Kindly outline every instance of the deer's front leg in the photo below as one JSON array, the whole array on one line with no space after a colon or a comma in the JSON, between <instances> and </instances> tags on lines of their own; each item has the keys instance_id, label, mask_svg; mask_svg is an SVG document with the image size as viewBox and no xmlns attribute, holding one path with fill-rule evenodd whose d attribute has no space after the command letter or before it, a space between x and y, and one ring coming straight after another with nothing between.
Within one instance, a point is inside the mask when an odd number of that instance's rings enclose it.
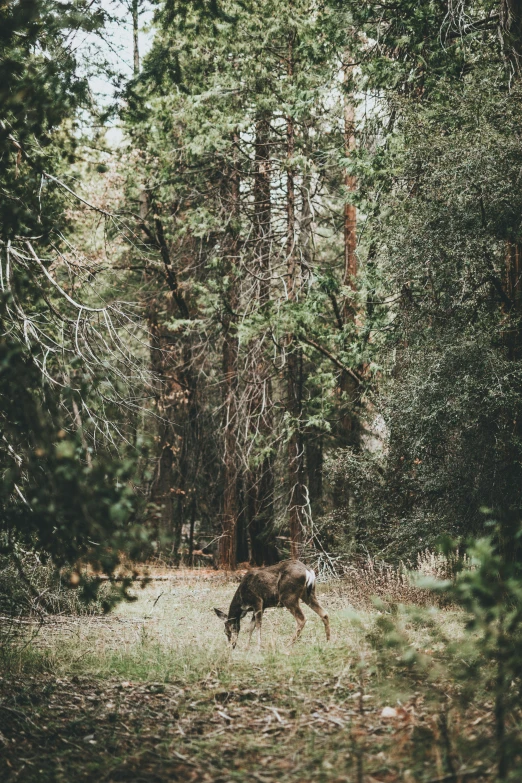
<instances>
[{"instance_id":1,"label":"deer's front leg","mask_svg":"<svg viewBox=\"0 0 522 783\"><path fill-rule=\"evenodd\" d=\"M257 629L258 649L261 650L261 629L263 610L263 606L262 601L258 601L260 602L254 607L253 621Z\"/></svg>"},{"instance_id":2,"label":"deer's front leg","mask_svg":"<svg viewBox=\"0 0 522 783\"><path fill-rule=\"evenodd\" d=\"M247 648L249 648L251 644L251 640L253 632L256 626L256 616L255 611L254 611L249 625L247 630L248 632L248 639Z\"/></svg>"}]
</instances>

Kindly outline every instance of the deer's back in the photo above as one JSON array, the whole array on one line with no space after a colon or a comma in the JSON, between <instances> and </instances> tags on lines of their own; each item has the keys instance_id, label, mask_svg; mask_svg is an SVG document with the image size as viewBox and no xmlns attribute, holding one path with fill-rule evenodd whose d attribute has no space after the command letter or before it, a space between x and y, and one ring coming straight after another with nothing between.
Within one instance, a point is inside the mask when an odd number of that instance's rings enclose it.
<instances>
[{"instance_id":1,"label":"deer's back","mask_svg":"<svg viewBox=\"0 0 522 783\"><path fill-rule=\"evenodd\" d=\"M256 599L261 599L265 608L276 606L287 601L300 598L305 593L307 582L307 567L297 559L276 564L265 568L253 569L244 576L240 586L242 602L243 606L255 604Z\"/></svg>"}]
</instances>

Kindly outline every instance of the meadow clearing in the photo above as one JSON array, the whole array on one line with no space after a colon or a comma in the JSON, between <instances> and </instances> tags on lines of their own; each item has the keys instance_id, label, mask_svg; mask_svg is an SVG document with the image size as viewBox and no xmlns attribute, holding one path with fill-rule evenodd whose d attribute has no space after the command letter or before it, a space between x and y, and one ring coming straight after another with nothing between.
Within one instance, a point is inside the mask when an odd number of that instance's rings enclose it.
<instances>
[{"instance_id":1,"label":"meadow clearing","mask_svg":"<svg viewBox=\"0 0 522 783\"><path fill-rule=\"evenodd\" d=\"M300 641L288 648L295 621L285 609L268 610L264 615L262 649L247 648L243 631L233 652L227 644L221 623L212 607L226 609L238 582L221 573L181 571L169 581L153 582L135 592L137 601L119 604L110 614L48 618L34 637L9 650L0 684L0 779L8 781L203 781L223 783L230 781L356 783L484 781L493 779L493 705L480 682L463 689L452 674L457 663L471 665L464 636L465 615L457 609L426 606L421 609L394 604L357 601L357 585L339 581L318 585L317 595L331 616L332 640L326 643L322 621L305 606L307 623Z\"/></svg>"}]
</instances>

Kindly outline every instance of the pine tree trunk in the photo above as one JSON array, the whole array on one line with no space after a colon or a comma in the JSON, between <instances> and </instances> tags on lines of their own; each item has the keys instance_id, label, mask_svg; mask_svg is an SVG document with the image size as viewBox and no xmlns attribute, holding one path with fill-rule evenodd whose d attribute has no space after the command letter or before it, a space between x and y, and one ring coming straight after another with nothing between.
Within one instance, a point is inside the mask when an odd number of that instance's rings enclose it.
<instances>
[{"instance_id":1,"label":"pine tree trunk","mask_svg":"<svg viewBox=\"0 0 522 783\"><path fill-rule=\"evenodd\" d=\"M310 504L314 514L322 513L323 481L323 435L319 432L313 432L308 434L305 447L306 455L306 473Z\"/></svg>"},{"instance_id":2,"label":"pine tree trunk","mask_svg":"<svg viewBox=\"0 0 522 783\"><path fill-rule=\"evenodd\" d=\"M194 537L197 508L196 492L194 491L192 496L191 503L190 527L189 534L189 540L188 563L191 568L195 567L194 566Z\"/></svg>"},{"instance_id":3,"label":"pine tree trunk","mask_svg":"<svg viewBox=\"0 0 522 783\"><path fill-rule=\"evenodd\" d=\"M236 276L239 248L239 239L238 224L240 213L240 184L238 166L238 139L236 135L234 139L233 168L230 178L231 222L229 233L229 260L227 264L228 288L223 319L223 344L224 410L225 415L224 438L224 476L222 532L219 543L219 559L221 567L233 571L236 567L238 504L237 435L237 400L238 378L237 373L238 341L235 321L238 303Z\"/></svg>"},{"instance_id":4,"label":"pine tree trunk","mask_svg":"<svg viewBox=\"0 0 522 783\"><path fill-rule=\"evenodd\" d=\"M237 435L236 431L237 423L237 338L232 324L228 318L224 325L223 348L224 400L225 421L224 444L224 477L222 534L220 539L219 556L221 567L231 570L236 568L236 540L238 507L237 502Z\"/></svg>"},{"instance_id":5,"label":"pine tree trunk","mask_svg":"<svg viewBox=\"0 0 522 783\"><path fill-rule=\"evenodd\" d=\"M289 353L287 363L287 409L292 419L291 426L292 430L288 445L288 465L290 489L289 507L290 547L291 558L299 558L302 539L304 511L306 502L305 498L304 475L304 450L300 424L302 397L302 353L294 347L293 352Z\"/></svg>"},{"instance_id":6,"label":"pine tree trunk","mask_svg":"<svg viewBox=\"0 0 522 783\"><path fill-rule=\"evenodd\" d=\"M340 421L341 439L344 445L358 445L359 435L358 417L354 415L353 404L357 389L357 385L349 374L342 370L339 381L339 390L342 398ZM343 283L345 287L355 291L357 271L356 240L356 230L357 222L356 207L352 204L347 202L344 207L344 262ZM355 149L356 142L355 135L355 110L353 97L351 72L353 65L348 55L344 68L344 134L345 154L348 159ZM343 322L355 321L355 310L353 301L345 297L342 312ZM348 197L356 188L356 181L355 177L346 172L344 182Z\"/></svg>"},{"instance_id":7,"label":"pine tree trunk","mask_svg":"<svg viewBox=\"0 0 522 783\"><path fill-rule=\"evenodd\" d=\"M200 412L198 398L197 379L192 369L193 359L193 347L189 344L184 346L183 357L183 365L181 375L185 389L186 403L182 407L185 414L181 434L181 443L177 468L176 485L173 491L177 496L176 511L173 522L173 537L172 554L177 565L181 564L181 550L183 530L187 520L187 511L192 493L195 498L196 506L193 514L197 514L197 482L200 457L200 443L199 418Z\"/></svg>"},{"instance_id":8,"label":"pine tree trunk","mask_svg":"<svg viewBox=\"0 0 522 783\"><path fill-rule=\"evenodd\" d=\"M271 225L271 172L270 149L270 115L263 113L257 117L256 126L255 157L254 202L254 223L256 243L256 260L260 279L259 296L259 304L261 308L268 303L270 295L270 251L272 226Z\"/></svg>"},{"instance_id":9,"label":"pine tree trunk","mask_svg":"<svg viewBox=\"0 0 522 783\"><path fill-rule=\"evenodd\" d=\"M254 202L255 248L256 272L259 280L257 309L262 310L270 300L271 204L270 118L270 114L260 113L256 120ZM246 510L251 563L258 566L274 564L278 559L278 552L273 540L274 494L273 458L268 454L260 464L248 471L245 477L246 487ZM273 432L272 399L272 388L269 369L266 364L261 343L257 340L252 349L251 397L249 408L251 438L259 437L265 446L270 440Z\"/></svg>"},{"instance_id":10,"label":"pine tree trunk","mask_svg":"<svg viewBox=\"0 0 522 783\"><path fill-rule=\"evenodd\" d=\"M292 558L299 558L302 537L304 503L303 470L303 448L300 425L302 394L302 357L296 345L294 335L289 335L287 339L287 412L290 417L291 434L288 443L289 511L290 552ZM299 267L297 261L295 242L296 227L295 222L295 184L293 162L295 147L295 132L293 116L288 115L287 120L287 238L286 246L287 262L287 284L288 298L291 303L296 301L299 282ZM294 39L292 34L289 39L288 60L288 79L292 80L294 73Z\"/></svg>"},{"instance_id":11,"label":"pine tree trunk","mask_svg":"<svg viewBox=\"0 0 522 783\"><path fill-rule=\"evenodd\" d=\"M354 290L357 271L356 240L356 225L357 221L356 208L353 204L346 202L344 209L344 264L343 285ZM356 142L355 135L355 110L351 88L351 67L351 61L344 66L344 134L345 154L348 159L355 149ZM356 178L346 171L344 184L348 195L356 190ZM353 319L355 314L353 307L348 300L344 302L344 311L345 321L349 318Z\"/></svg>"},{"instance_id":12,"label":"pine tree trunk","mask_svg":"<svg viewBox=\"0 0 522 783\"><path fill-rule=\"evenodd\" d=\"M158 457L150 490L149 502L158 509L154 511L154 527L159 534L165 536L171 536L173 527L173 497L171 492L172 482L173 455L171 437L171 426L164 414L162 387L164 380L164 370L162 356L162 342L158 320L157 303L154 299L149 305L148 314L148 324L151 337L151 367L158 384L155 397L157 413L161 416L158 435L160 444Z\"/></svg>"},{"instance_id":13,"label":"pine tree trunk","mask_svg":"<svg viewBox=\"0 0 522 783\"><path fill-rule=\"evenodd\" d=\"M222 534L220 539L219 554L221 567L234 570L236 566L237 502L237 467L236 463L237 437L236 431L237 423L237 358L238 348L234 325L229 315L224 320L223 349L224 401L225 422L224 435L224 477Z\"/></svg>"},{"instance_id":14,"label":"pine tree trunk","mask_svg":"<svg viewBox=\"0 0 522 783\"><path fill-rule=\"evenodd\" d=\"M197 377L193 369L194 357L190 338L182 344L179 354L168 337L168 328L164 332L159 320L158 305L155 299L149 307L149 329L151 336L151 369L158 382L156 398L157 411L160 417L159 426L160 454L150 492L150 502L159 507L159 530L170 543L169 550L178 566L180 562L180 553L187 501L192 490L197 502L196 483L198 470L200 446L198 430L199 420ZM160 217L154 201L150 202L146 191L142 191L143 197L140 201L144 220L149 211L154 214L155 246L159 251L164 264L166 283L172 294L166 300L167 320L177 311L178 315L188 320L191 316L188 305L179 287Z\"/></svg>"},{"instance_id":15,"label":"pine tree trunk","mask_svg":"<svg viewBox=\"0 0 522 783\"><path fill-rule=\"evenodd\" d=\"M522 70L522 0L500 0L500 16L501 26L505 55L513 70L514 74L520 77Z\"/></svg>"},{"instance_id":16,"label":"pine tree trunk","mask_svg":"<svg viewBox=\"0 0 522 783\"><path fill-rule=\"evenodd\" d=\"M139 40L138 36L139 22L139 0L132 0L132 10L133 32L133 68L135 77L139 74L140 67L139 50Z\"/></svg>"}]
</instances>

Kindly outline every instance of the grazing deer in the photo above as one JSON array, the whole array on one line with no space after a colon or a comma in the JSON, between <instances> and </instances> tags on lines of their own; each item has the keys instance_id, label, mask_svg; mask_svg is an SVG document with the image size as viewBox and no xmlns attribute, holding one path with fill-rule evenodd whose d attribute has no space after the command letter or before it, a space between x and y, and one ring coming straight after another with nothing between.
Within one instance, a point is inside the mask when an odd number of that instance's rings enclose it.
<instances>
[{"instance_id":1,"label":"grazing deer","mask_svg":"<svg viewBox=\"0 0 522 783\"><path fill-rule=\"evenodd\" d=\"M300 636L306 621L299 604L300 599L317 613L324 623L327 640L331 639L328 614L321 606L317 600L315 592L315 572L297 560L290 560L268 567L253 569L245 574L231 602L228 614L218 609L213 609L218 617L225 621L225 634L235 649L240 628L240 621L250 611L254 612L248 630L249 634L248 641L249 646L254 628L257 628L259 648L261 645L261 626L263 611L267 608L285 606L296 619L297 627L291 642L292 645Z\"/></svg>"}]
</instances>

